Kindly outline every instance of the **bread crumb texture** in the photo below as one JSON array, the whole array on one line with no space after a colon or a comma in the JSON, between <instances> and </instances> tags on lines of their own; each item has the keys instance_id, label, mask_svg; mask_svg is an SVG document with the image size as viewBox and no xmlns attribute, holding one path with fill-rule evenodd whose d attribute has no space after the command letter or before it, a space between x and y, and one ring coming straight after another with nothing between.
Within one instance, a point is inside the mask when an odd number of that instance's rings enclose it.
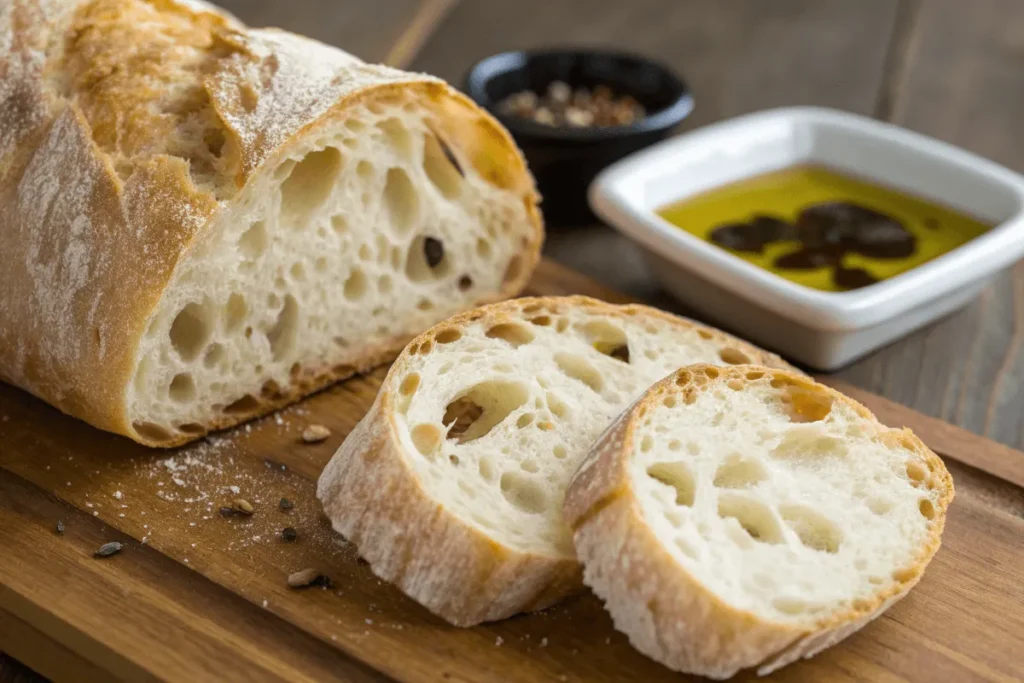
<instances>
[{"instance_id":1,"label":"bread crumb texture","mask_svg":"<svg viewBox=\"0 0 1024 683\"><path fill-rule=\"evenodd\" d=\"M0 224L5 245L0 281L0 375L77 416L152 445L174 445L251 417L392 356L412 334L459 310L519 291L537 261L542 232L532 180L508 135L488 116L438 79L365 64L340 50L276 29L250 29L204 2L171 0L12 0L0 7L0 202L10 210Z\"/></svg>"},{"instance_id":2,"label":"bread crumb texture","mask_svg":"<svg viewBox=\"0 0 1024 683\"><path fill-rule=\"evenodd\" d=\"M569 497L588 501L590 509L572 520L585 579L606 602L617 624L643 652L679 670L723 677L741 667L757 665L805 637L838 631L825 645L832 644L873 618L912 587L937 549L946 511L953 494L952 480L941 461L908 430L891 429L879 423L865 408L835 391L792 373L753 366L722 368L700 365L682 369L653 388L621 421L614 439L597 445L571 485ZM698 598L678 598L680 591Z\"/></svg>"}]
</instances>

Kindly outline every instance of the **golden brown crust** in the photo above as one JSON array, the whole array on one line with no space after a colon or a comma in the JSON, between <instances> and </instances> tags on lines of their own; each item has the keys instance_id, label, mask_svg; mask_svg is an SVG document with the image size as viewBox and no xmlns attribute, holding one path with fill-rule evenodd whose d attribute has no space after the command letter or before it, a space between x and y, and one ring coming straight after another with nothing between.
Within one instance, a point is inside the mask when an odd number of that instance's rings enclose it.
<instances>
[{"instance_id":1,"label":"golden brown crust","mask_svg":"<svg viewBox=\"0 0 1024 683\"><path fill-rule=\"evenodd\" d=\"M406 373L408 359L422 346L430 346L439 332L485 318L488 324L518 321L541 310L553 314L573 307L614 318L640 316L699 331L706 338L766 363L789 367L783 360L718 330L642 305L617 306L584 296L523 298L510 300L458 314L415 338L399 356L383 383L373 407L347 439L321 475L317 493L335 529L356 544L377 575L398 585L404 592L453 624L464 626L504 618L520 612L541 609L558 602L582 588L579 565L573 558L548 556L501 546L486 534L446 510L427 493L402 448L395 423L397 386Z\"/></svg>"},{"instance_id":2,"label":"golden brown crust","mask_svg":"<svg viewBox=\"0 0 1024 683\"><path fill-rule=\"evenodd\" d=\"M626 468L633 454L632 441L639 421L671 394L684 402L712 386L737 381L747 383L750 373L768 377L773 386L795 388L845 405L861 417L878 423L868 409L842 394L801 375L784 370L742 365L730 367L696 365L681 369L652 387L631 409L625 412L597 443L569 486L564 505L565 519L573 530L577 554L584 567L584 580L604 600L617 625L642 652L675 669L725 679L741 668L757 666L763 675L797 659L810 656L852 634L905 595L915 585L940 544L946 511L954 493L952 479L941 460L907 429L887 429L879 424L879 439L913 452L926 464L929 474L920 484L940 491L928 536L908 565L894 571L894 582L879 589L871 600L856 600L848 610L828 615L805 628L763 620L748 612L729 607L691 575L668 553L643 515Z\"/></svg>"},{"instance_id":3,"label":"golden brown crust","mask_svg":"<svg viewBox=\"0 0 1024 683\"><path fill-rule=\"evenodd\" d=\"M126 389L134 372L140 340L173 274L199 236L266 164L368 98L405 98L432 109L442 129L493 182L521 193L535 237L522 248L520 267L499 292L479 299L479 304L519 292L539 259L543 230L531 177L508 134L485 113L439 80L366 64L339 50L278 30L249 30L229 16L199 3L174 0L13 0L0 9L0 204L5 207L0 226L4 246L0 271L0 378L27 390L67 413L149 445L176 446L202 434L194 433L157 441L135 431L127 415ZM279 407L313 390L393 357L406 339L395 338L368 349L341 372L331 367L309 369L307 378L259 401L252 411L212 417L204 428L224 428Z\"/></svg>"}]
</instances>

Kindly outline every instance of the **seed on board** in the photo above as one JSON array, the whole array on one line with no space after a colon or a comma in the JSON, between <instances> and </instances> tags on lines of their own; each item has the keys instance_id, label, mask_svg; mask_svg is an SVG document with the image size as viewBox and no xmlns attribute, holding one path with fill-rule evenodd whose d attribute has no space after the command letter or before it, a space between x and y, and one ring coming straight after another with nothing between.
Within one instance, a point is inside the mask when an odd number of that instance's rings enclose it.
<instances>
[{"instance_id":1,"label":"seed on board","mask_svg":"<svg viewBox=\"0 0 1024 683\"><path fill-rule=\"evenodd\" d=\"M245 515L252 515L254 511L252 504L246 500L241 498L234 501L234 507L240 512Z\"/></svg>"},{"instance_id":2,"label":"seed on board","mask_svg":"<svg viewBox=\"0 0 1024 683\"><path fill-rule=\"evenodd\" d=\"M219 509L219 514L224 517L230 517L242 515L243 513L239 510L233 507L228 507L226 506Z\"/></svg>"},{"instance_id":3,"label":"seed on board","mask_svg":"<svg viewBox=\"0 0 1024 683\"><path fill-rule=\"evenodd\" d=\"M306 427L302 433L301 437L304 442L310 444L323 442L325 440L331 435L331 430L325 426L318 424L311 424Z\"/></svg>"},{"instance_id":4,"label":"seed on board","mask_svg":"<svg viewBox=\"0 0 1024 683\"><path fill-rule=\"evenodd\" d=\"M55 529L57 534L64 534L65 530L65 525L63 520L58 520Z\"/></svg>"},{"instance_id":5,"label":"seed on board","mask_svg":"<svg viewBox=\"0 0 1024 683\"><path fill-rule=\"evenodd\" d=\"M325 587L329 587L331 583L330 579L313 568L308 568L289 575L287 582L290 587L295 588L303 588L317 585Z\"/></svg>"},{"instance_id":6,"label":"seed on board","mask_svg":"<svg viewBox=\"0 0 1024 683\"><path fill-rule=\"evenodd\" d=\"M279 508L282 510L290 510L294 508L293 502L286 498L281 498L279 502Z\"/></svg>"},{"instance_id":7,"label":"seed on board","mask_svg":"<svg viewBox=\"0 0 1024 683\"><path fill-rule=\"evenodd\" d=\"M118 553L123 549L122 543L114 541L103 544L94 554L95 557L102 558L109 557Z\"/></svg>"},{"instance_id":8,"label":"seed on board","mask_svg":"<svg viewBox=\"0 0 1024 683\"><path fill-rule=\"evenodd\" d=\"M296 529L292 527L287 527L282 530L281 535L283 541L289 542L293 542L297 540L298 536Z\"/></svg>"}]
</instances>

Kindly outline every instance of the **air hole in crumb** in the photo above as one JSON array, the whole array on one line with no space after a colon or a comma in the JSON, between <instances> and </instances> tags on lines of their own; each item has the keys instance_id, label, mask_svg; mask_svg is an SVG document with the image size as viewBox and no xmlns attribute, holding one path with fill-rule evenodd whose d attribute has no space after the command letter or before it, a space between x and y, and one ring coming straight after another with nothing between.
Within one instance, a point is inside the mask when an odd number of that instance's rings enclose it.
<instances>
[{"instance_id":1,"label":"air hole in crumb","mask_svg":"<svg viewBox=\"0 0 1024 683\"><path fill-rule=\"evenodd\" d=\"M771 601L774 608L783 613L793 615L798 615L811 610L811 605L807 602L799 598L787 596L778 596Z\"/></svg>"},{"instance_id":2,"label":"air hole in crumb","mask_svg":"<svg viewBox=\"0 0 1024 683\"><path fill-rule=\"evenodd\" d=\"M734 520L743 531L751 538L756 541L776 544L782 542L781 528L766 505L757 500L733 494L723 494L719 496L718 507L718 516L727 521Z\"/></svg>"},{"instance_id":3,"label":"air hole in crumb","mask_svg":"<svg viewBox=\"0 0 1024 683\"><path fill-rule=\"evenodd\" d=\"M417 309L423 311L428 311L434 309L434 303L427 299L420 299L416 306Z\"/></svg>"},{"instance_id":4,"label":"air hole in crumb","mask_svg":"<svg viewBox=\"0 0 1024 683\"><path fill-rule=\"evenodd\" d=\"M551 325L551 318L546 315L542 315L530 319L529 322L534 325L543 327Z\"/></svg>"},{"instance_id":5,"label":"air hole in crumb","mask_svg":"<svg viewBox=\"0 0 1024 683\"><path fill-rule=\"evenodd\" d=\"M675 490L675 504L690 507L694 504L696 489L696 482L689 468L681 461L655 463L647 468L646 472L654 480Z\"/></svg>"},{"instance_id":6,"label":"air hole in crumb","mask_svg":"<svg viewBox=\"0 0 1024 683\"><path fill-rule=\"evenodd\" d=\"M560 370L566 375L583 383L594 391L600 393L603 387L603 379L600 373L583 358L563 352L555 353L554 359Z\"/></svg>"},{"instance_id":7,"label":"air hole in crumb","mask_svg":"<svg viewBox=\"0 0 1024 683\"><path fill-rule=\"evenodd\" d=\"M346 280L343 287L343 293L346 299L353 301L361 299L365 294L368 287L367 278L364 272L360 268L355 268Z\"/></svg>"},{"instance_id":8,"label":"air hole in crumb","mask_svg":"<svg viewBox=\"0 0 1024 683\"><path fill-rule=\"evenodd\" d=\"M534 419L534 415L531 413L524 413L517 419L516 426L521 429L527 427L532 423Z\"/></svg>"},{"instance_id":9,"label":"air hole in crumb","mask_svg":"<svg viewBox=\"0 0 1024 683\"><path fill-rule=\"evenodd\" d=\"M931 520L934 519L936 511L934 505L931 500L924 498L920 500L919 507L920 514L927 519Z\"/></svg>"},{"instance_id":10,"label":"air hole in crumb","mask_svg":"<svg viewBox=\"0 0 1024 683\"><path fill-rule=\"evenodd\" d=\"M712 333L704 329L697 329L697 333L701 338L705 340L709 340L713 338Z\"/></svg>"},{"instance_id":11,"label":"air hole in crumb","mask_svg":"<svg viewBox=\"0 0 1024 683\"><path fill-rule=\"evenodd\" d=\"M400 386L399 390L401 395L406 396L410 396L418 389L420 382L420 377L417 373L412 373L405 377Z\"/></svg>"},{"instance_id":12,"label":"air hole in crumb","mask_svg":"<svg viewBox=\"0 0 1024 683\"><path fill-rule=\"evenodd\" d=\"M206 429L203 425L196 423L183 423L176 426L180 432L190 435L200 435L206 433Z\"/></svg>"},{"instance_id":13,"label":"air hole in crumb","mask_svg":"<svg viewBox=\"0 0 1024 683\"><path fill-rule=\"evenodd\" d=\"M649 434L643 436L641 440L640 447L641 452L646 453L650 451L653 447L653 438Z\"/></svg>"},{"instance_id":14,"label":"air hole in crumb","mask_svg":"<svg viewBox=\"0 0 1024 683\"><path fill-rule=\"evenodd\" d=\"M389 294L393 289L393 281L389 275L384 274L378 277L378 290L383 294Z\"/></svg>"},{"instance_id":15,"label":"air hole in crumb","mask_svg":"<svg viewBox=\"0 0 1024 683\"><path fill-rule=\"evenodd\" d=\"M485 481L492 482L496 479L496 471L493 461L490 456L482 456L478 463L478 470L481 476Z\"/></svg>"},{"instance_id":16,"label":"air hole in crumb","mask_svg":"<svg viewBox=\"0 0 1024 683\"><path fill-rule=\"evenodd\" d=\"M464 275L459 278L457 285L459 290L463 292L467 291L472 288L473 284L472 278L468 275Z\"/></svg>"},{"instance_id":17,"label":"air hole in crumb","mask_svg":"<svg viewBox=\"0 0 1024 683\"><path fill-rule=\"evenodd\" d=\"M765 373L761 371L751 371L745 374L746 379L751 381L759 379L763 377Z\"/></svg>"},{"instance_id":18,"label":"air hole in crumb","mask_svg":"<svg viewBox=\"0 0 1024 683\"><path fill-rule=\"evenodd\" d=\"M399 119L393 118L389 118L377 124L378 128L384 133L386 140L392 148L399 152L402 157L408 157L412 154L413 148L413 139L408 129Z\"/></svg>"},{"instance_id":19,"label":"air hole in crumb","mask_svg":"<svg viewBox=\"0 0 1024 683\"><path fill-rule=\"evenodd\" d=\"M479 256L484 259L488 259L492 253L492 248L490 243L485 238L478 238L476 245L476 251Z\"/></svg>"},{"instance_id":20,"label":"air hole in crumb","mask_svg":"<svg viewBox=\"0 0 1024 683\"><path fill-rule=\"evenodd\" d=\"M505 472L500 478L500 487L503 495L510 504L526 513L535 514L543 512L547 506L546 496L542 487L524 475L514 472Z\"/></svg>"},{"instance_id":21,"label":"air hole in crumb","mask_svg":"<svg viewBox=\"0 0 1024 683\"><path fill-rule=\"evenodd\" d=\"M275 380L272 379L265 381L261 388L260 394L262 398L270 400L278 400L283 397L283 393L279 384Z\"/></svg>"},{"instance_id":22,"label":"air hole in crumb","mask_svg":"<svg viewBox=\"0 0 1024 683\"><path fill-rule=\"evenodd\" d=\"M521 469L529 473L537 473L539 470L539 466L535 460L529 459L525 459L520 465Z\"/></svg>"},{"instance_id":23,"label":"air hole in crumb","mask_svg":"<svg viewBox=\"0 0 1024 683\"><path fill-rule=\"evenodd\" d=\"M356 174L365 181L373 176L374 168L372 163L366 160L361 160L356 167Z\"/></svg>"},{"instance_id":24,"label":"air hole in crumb","mask_svg":"<svg viewBox=\"0 0 1024 683\"><path fill-rule=\"evenodd\" d=\"M341 153L337 148L328 147L321 150L308 153L300 162L295 165L288 177L281 185L280 223L298 230L306 227L310 217L319 210L329 195L341 166Z\"/></svg>"},{"instance_id":25,"label":"air hole in crumb","mask_svg":"<svg viewBox=\"0 0 1024 683\"><path fill-rule=\"evenodd\" d=\"M672 408L676 407L677 403L677 397L674 395L668 395L663 401L663 405L667 408Z\"/></svg>"},{"instance_id":26,"label":"air hole in crumb","mask_svg":"<svg viewBox=\"0 0 1024 683\"><path fill-rule=\"evenodd\" d=\"M704 369L703 374L709 379L715 379L719 377L720 373L718 369L713 367L709 367Z\"/></svg>"},{"instance_id":27,"label":"air hole in crumb","mask_svg":"<svg viewBox=\"0 0 1024 683\"><path fill-rule=\"evenodd\" d=\"M387 173L384 191L384 204L389 215L391 224L398 235L406 235L418 221L420 203L416 189L408 175L403 169L395 167L390 169Z\"/></svg>"},{"instance_id":28,"label":"air hole in crumb","mask_svg":"<svg viewBox=\"0 0 1024 683\"><path fill-rule=\"evenodd\" d=\"M440 344L445 344L452 343L461 339L462 335L461 331L456 328L447 328L442 330L435 335L435 341Z\"/></svg>"},{"instance_id":29,"label":"air hole in crumb","mask_svg":"<svg viewBox=\"0 0 1024 683\"><path fill-rule=\"evenodd\" d=\"M725 347L719 351L719 357L724 363L732 365L747 364L751 364L752 360L747 354L733 347Z\"/></svg>"},{"instance_id":30,"label":"air hole in crumb","mask_svg":"<svg viewBox=\"0 0 1024 683\"><path fill-rule=\"evenodd\" d=\"M673 451L677 451L681 450L682 446L681 442L677 439L673 439L668 442L667 446L669 450Z\"/></svg>"},{"instance_id":31,"label":"air hole in crumb","mask_svg":"<svg viewBox=\"0 0 1024 683\"><path fill-rule=\"evenodd\" d=\"M555 458L559 459L563 459L567 456L567 452L564 446L560 445L556 445L553 449L553 454Z\"/></svg>"},{"instance_id":32,"label":"air hole in crumb","mask_svg":"<svg viewBox=\"0 0 1024 683\"><path fill-rule=\"evenodd\" d=\"M736 452L726 458L723 464L719 466L715 474L713 483L717 488L732 489L750 488L767 479L768 475L763 465L756 460L745 458Z\"/></svg>"},{"instance_id":33,"label":"air hole in crumb","mask_svg":"<svg viewBox=\"0 0 1024 683\"><path fill-rule=\"evenodd\" d=\"M677 537L674 541L676 546L683 554L692 559L697 559L698 555L696 551L690 543L684 539Z\"/></svg>"},{"instance_id":34,"label":"air hole in crumb","mask_svg":"<svg viewBox=\"0 0 1024 683\"><path fill-rule=\"evenodd\" d=\"M304 281L306 277L305 268L303 264L297 262L292 265L290 269L290 274L292 278L296 281L300 282Z\"/></svg>"},{"instance_id":35,"label":"air hole in crumb","mask_svg":"<svg viewBox=\"0 0 1024 683\"><path fill-rule=\"evenodd\" d=\"M726 384L729 389L736 391L740 391L744 389L744 383L740 379L734 378L729 380Z\"/></svg>"},{"instance_id":36,"label":"air hole in crumb","mask_svg":"<svg viewBox=\"0 0 1024 683\"><path fill-rule=\"evenodd\" d=\"M502 323L489 328L486 332L486 337L494 339L501 339L509 343L515 348L533 341L534 337L533 333L523 325L515 323Z\"/></svg>"},{"instance_id":37,"label":"air hole in crumb","mask_svg":"<svg viewBox=\"0 0 1024 683\"><path fill-rule=\"evenodd\" d=\"M322 256L316 258L314 264L315 270L319 273L323 273L327 271L329 263L327 258Z\"/></svg>"},{"instance_id":38,"label":"air hole in crumb","mask_svg":"<svg viewBox=\"0 0 1024 683\"><path fill-rule=\"evenodd\" d=\"M427 456L433 453L440 443L442 438L442 432L436 425L427 423L419 424L412 428L410 435L414 445L422 455Z\"/></svg>"},{"instance_id":39,"label":"air hole in crumb","mask_svg":"<svg viewBox=\"0 0 1024 683\"><path fill-rule=\"evenodd\" d=\"M426 135L424 141L423 168L429 180L440 193L447 199L452 200L461 194L463 187L463 175L451 150L446 143L441 142L435 135Z\"/></svg>"},{"instance_id":40,"label":"air hole in crumb","mask_svg":"<svg viewBox=\"0 0 1024 683\"><path fill-rule=\"evenodd\" d=\"M449 462L454 466L458 466L460 462L460 460L457 455L453 454L449 455Z\"/></svg>"},{"instance_id":41,"label":"air hole in crumb","mask_svg":"<svg viewBox=\"0 0 1024 683\"><path fill-rule=\"evenodd\" d=\"M569 325L569 321L564 318L559 318L556 322L555 326L556 332L560 333L564 332L568 329Z\"/></svg>"},{"instance_id":42,"label":"air hole in crumb","mask_svg":"<svg viewBox=\"0 0 1024 683\"><path fill-rule=\"evenodd\" d=\"M622 329L604 320L594 320L583 326L582 330L589 343L599 352L622 362L629 363L630 356L626 334Z\"/></svg>"},{"instance_id":43,"label":"air hole in crumb","mask_svg":"<svg viewBox=\"0 0 1024 683\"><path fill-rule=\"evenodd\" d=\"M131 425L136 433L145 440L159 443L169 441L172 435L164 428L158 425L148 422L136 422Z\"/></svg>"},{"instance_id":44,"label":"air hole in crumb","mask_svg":"<svg viewBox=\"0 0 1024 683\"><path fill-rule=\"evenodd\" d=\"M907 463L906 468L907 477L916 485L920 484L927 476L927 469L917 462L912 461Z\"/></svg>"},{"instance_id":45,"label":"air hole in crumb","mask_svg":"<svg viewBox=\"0 0 1024 683\"><path fill-rule=\"evenodd\" d=\"M260 406L260 402L253 395L247 394L246 395L224 407L223 412L227 414L245 414L254 412Z\"/></svg>"},{"instance_id":46,"label":"air hole in crumb","mask_svg":"<svg viewBox=\"0 0 1024 683\"><path fill-rule=\"evenodd\" d=\"M563 419L567 418L570 413L568 406L556 395L550 392L546 393L546 403L553 416Z\"/></svg>"},{"instance_id":47,"label":"air hole in crumb","mask_svg":"<svg viewBox=\"0 0 1024 683\"><path fill-rule=\"evenodd\" d=\"M208 347L204 356L203 363L206 368L213 368L222 362L226 356L224 347L218 343L214 343Z\"/></svg>"},{"instance_id":48,"label":"air hole in crumb","mask_svg":"<svg viewBox=\"0 0 1024 683\"><path fill-rule=\"evenodd\" d=\"M205 347L212 333L212 321L213 317L207 305L192 302L185 306L173 321L169 334L173 346L183 360L188 361L194 360Z\"/></svg>"},{"instance_id":49,"label":"air hole in crumb","mask_svg":"<svg viewBox=\"0 0 1024 683\"><path fill-rule=\"evenodd\" d=\"M347 221L345 217L341 215L336 215L331 218L331 225L333 230L337 233L341 234L347 231Z\"/></svg>"},{"instance_id":50,"label":"air hole in crumb","mask_svg":"<svg viewBox=\"0 0 1024 683\"><path fill-rule=\"evenodd\" d=\"M804 506L792 504L784 504L779 507L779 513L783 520L797 535L803 545L814 550L831 553L837 553L844 537L842 532L836 524L814 509Z\"/></svg>"},{"instance_id":51,"label":"air hole in crumb","mask_svg":"<svg viewBox=\"0 0 1024 683\"><path fill-rule=\"evenodd\" d=\"M447 405L443 421L448 430L446 438L456 440L459 444L471 442L486 435L513 412L527 401L529 397L526 387L518 383L489 380L477 384Z\"/></svg>"},{"instance_id":52,"label":"air hole in crumb","mask_svg":"<svg viewBox=\"0 0 1024 683\"><path fill-rule=\"evenodd\" d=\"M273 359L279 360L286 356L294 347L297 338L298 328L298 305L296 299L290 294L285 296L284 306L281 308L274 326L268 331L267 336Z\"/></svg>"},{"instance_id":53,"label":"air hole in crumb","mask_svg":"<svg viewBox=\"0 0 1024 683\"><path fill-rule=\"evenodd\" d=\"M436 237L420 235L413 240L406 256L405 270L408 277L415 282L421 282L430 278L439 278L448 274L452 268L442 241Z\"/></svg>"},{"instance_id":54,"label":"air hole in crumb","mask_svg":"<svg viewBox=\"0 0 1024 683\"><path fill-rule=\"evenodd\" d=\"M243 256L250 259L255 259L262 255L266 250L269 242L268 233L264 221L257 221L250 226L240 237L238 241L238 247Z\"/></svg>"},{"instance_id":55,"label":"air hole in crumb","mask_svg":"<svg viewBox=\"0 0 1024 683\"><path fill-rule=\"evenodd\" d=\"M195 383L191 374L187 373L178 373L172 380L169 386L169 396L173 401L182 402L188 401L194 398L196 389Z\"/></svg>"},{"instance_id":56,"label":"air hole in crumb","mask_svg":"<svg viewBox=\"0 0 1024 683\"><path fill-rule=\"evenodd\" d=\"M800 387L792 386L782 393L781 398L784 410L791 422L802 423L817 422L826 419L831 412L833 400L829 394Z\"/></svg>"}]
</instances>

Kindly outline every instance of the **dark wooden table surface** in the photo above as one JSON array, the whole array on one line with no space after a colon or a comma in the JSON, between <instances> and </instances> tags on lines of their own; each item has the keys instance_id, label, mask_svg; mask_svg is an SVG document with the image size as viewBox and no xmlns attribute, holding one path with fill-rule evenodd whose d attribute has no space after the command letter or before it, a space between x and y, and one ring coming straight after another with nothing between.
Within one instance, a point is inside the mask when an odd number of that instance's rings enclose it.
<instances>
[{"instance_id":1,"label":"dark wooden table surface","mask_svg":"<svg viewBox=\"0 0 1024 683\"><path fill-rule=\"evenodd\" d=\"M654 55L679 70L691 84L698 106L682 130L755 110L794 104L829 106L884 119L961 146L1024 172L1024 2L1013 0L879 0L633 0L611 3L588 0L372 0L222 0L221 4L251 25L277 25L341 47L363 58L434 73L457 84L473 61L500 50L567 44L613 46ZM1024 446L1024 262L1003 275L968 308L874 354L837 373L854 384L1015 447ZM546 249L548 255L621 290L676 310L682 310L660 291L629 241L603 225L567 230L551 229ZM0 683L26 683L40 678L0 654Z\"/></svg>"}]
</instances>

